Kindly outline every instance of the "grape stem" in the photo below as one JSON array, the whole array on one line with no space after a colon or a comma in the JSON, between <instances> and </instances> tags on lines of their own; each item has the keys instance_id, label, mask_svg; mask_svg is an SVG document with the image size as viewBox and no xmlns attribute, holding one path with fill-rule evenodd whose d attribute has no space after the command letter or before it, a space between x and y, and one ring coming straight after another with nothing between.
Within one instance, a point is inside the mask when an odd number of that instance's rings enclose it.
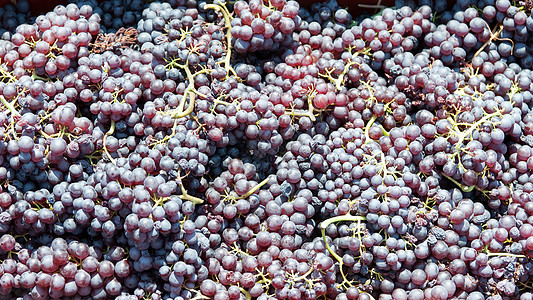
<instances>
[{"instance_id":1,"label":"grape stem","mask_svg":"<svg viewBox=\"0 0 533 300\"><path fill-rule=\"evenodd\" d=\"M202 199L189 195L185 189L181 181L180 169L179 171L178 169L178 175L179 181L178 183L180 187L182 193L183 194L179 196L181 199L190 201L194 203L195 204L200 204L204 202Z\"/></svg>"},{"instance_id":2,"label":"grape stem","mask_svg":"<svg viewBox=\"0 0 533 300\"><path fill-rule=\"evenodd\" d=\"M387 7L384 5L382 5L382 0L378 0L376 4L372 5L364 4L358 4L358 7L363 8L367 8L371 9L373 8L375 9L375 13L378 14L380 9L383 9Z\"/></svg>"},{"instance_id":3,"label":"grape stem","mask_svg":"<svg viewBox=\"0 0 533 300\"><path fill-rule=\"evenodd\" d=\"M16 109L14 107L12 103L8 102L7 101L4 97L5 96L0 95L0 100L4 105L10 112L12 114L15 116L20 116L20 115Z\"/></svg>"},{"instance_id":4,"label":"grape stem","mask_svg":"<svg viewBox=\"0 0 533 300\"><path fill-rule=\"evenodd\" d=\"M192 300L209 299L211 298L209 297L204 295L199 291L191 289L186 289L192 292L196 293L196 296L190 299Z\"/></svg>"},{"instance_id":5,"label":"grape stem","mask_svg":"<svg viewBox=\"0 0 533 300\"><path fill-rule=\"evenodd\" d=\"M43 77L38 75L34 72L32 76L33 79L36 80L41 80L46 82L49 81L47 82L51 81L50 78Z\"/></svg>"},{"instance_id":6,"label":"grape stem","mask_svg":"<svg viewBox=\"0 0 533 300\"><path fill-rule=\"evenodd\" d=\"M350 68L354 65L358 65L360 64L352 60L350 60L344 67L344 68L337 78L332 78L331 74L335 69L334 67L328 70L326 70L326 74L323 74L319 73L319 77L320 76L327 78L333 83L334 83L337 90L339 91L342 89L342 85L344 82L344 77L348 72ZM370 47L369 49L368 47L356 52L355 55L364 54L370 54ZM350 53L351 51L351 46L349 49Z\"/></svg>"},{"instance_id":7,"label":"grape stem","mask_svg":"<svg viewBox=\"0 0 533 300\"><path fill-rule=\"evenodd\" d=\"M377 119L376 115L375 117L374 115L368 122L366 126L365 127L365 132L364 130L365 136L365 141L364 143L366 144L370 142L372 140L369 135L369 131L373 124ZM382 125L378 125L382 130L383 135L388 136L389 136L389 134Z\"/></svg>"},{"instance_id":8,"label":"grape stem","mask_svg":"<svg viewBox=\"0 0 533 300\"><path fill-rule=\"evenodd\" d=\"M529 284L525 283L529 281L523 282L517 281L516 283L519 289L519 290L524 289L533 290L533 286L531 285L527 285Z\"/></svg>"},{"instance_id":9,"label":"grape stem","mask_svg":"<svg viewBox=\"0 0 533 300\"><path fill-rule=\"evenodd\" d=\"M519 254L505 253L487 253L487 256L506 256L511 257L524 258L527 256Z\"/></svg>"},{"instance_id":10,"label":"grape stem","mask_svg":"<svg viewBox=\"0 0 533 300\"><path fill-rule=\"evenodd\" d=\"M178 112L172 117L176 118L180 118L186 116L192 112L194 107L195 97L194 93L191 93L191 91L194 87L194 78L188 66L188 60L183 68L185 70L189 83L189 84L184 94L183 99L183 100L178 107ZM183 110L187 96L188 95L190 96L189 105L187 109L188 110L183 111Z\"/></svg>"},{"instance_id":11,"label":"grape stem","mask_svg":"<svg viewBox=\"0 0 533 300\"><path fill-rule=\"evenodd\" d=\"M365 221L366 219L365 217L359 216L345 215L341 215L343 216L338 216L330 218L324 221L320 224L320 228L325 230L329 225L336 222L347 221Z\"/></svg>"},{"instance_id":12,"label":"grape stem","mask_svg":"<svg viewBox=\"0 0 533 300\"><path fill-rule=\"evenodd\" d=\"M304 110L294 109L292 111L288 111L287 114L291 116L302 117L306 116L310 118L312 122L313 121L317 120L313 113L314 109L314 108L311 102L312 102L312 98L311 97L309 101L308 99L308 104L309 108L308 110Z\"/></svg>"},{"instance_id":13,"label":"grape stem","mask_svg":"<svg viewBox=\"0 0 533 300\"><path fill-rule=\"evenodd\" d=\"M203 7L206 9L213 9L218 11L222 13L227 28L226 37L227 47L227 51L226 55L224 59L224 65L227 70L237 76L236 72L231 65L231 43L232 39L231 30L232 26L231 25L231 17L230 13L225 5L225 2L223 2L222 5L218 4L207 4Z\"/></svg>"},{"instance_id":14,"label":"grape stem","mask_svg":"<svg viewBox=\"0 0 533 300\"><path fill-rule=\"evenodd\" d=\"M374 8L377 9L384 8L387 6L381 5L376 5L378 4L374 5L362 4L358 4L358 7L365 8L370 8L370 9Z\"/></svg>"},{"instance_id":15,"label":"grape stem","mask_svg":"<svg viewBox=\"0 0 533 300\"><path fill-rule=\"evenodd\" d=\"M488 121L493 117L501 115L501 111L497 111L495 112L487 115L482 118L478 121L472 124L468 124L469 128L465 131L461 131L456 128L459 124L454 121L453 119L449 118L448 117L448 121L453 124L455 123L456 134L458 138L456 149L461 150L460 146L461 147L465 139L477 128L483 123Z\"/></svg>"},{"instance_id":16,"label":"grape stem","mask_svg":"<svg viewBox=\"0 0 533 300\"><path fill-rule=\"evenodd\" d=\"M374 115L368 122L366 126L365 127L365 143L367 143L372 139L369 136L369 131L374 122L377 120L377 117Z\"/></svg>"},{"instance_id":17,"label":"grape stem","mask_svg":"<svg viewBox=\"0 0 533 300\"><path fill-rule=\"evenodd\" d=\"M471 135L474 130L480 126L485 122L489 122L490 118L501 115L501 111L497 111L486 115L478 121L474 123L470 124L466 123L459 123L451 117L447 118L451 125L453 123L453 130L449 132L449 135L455 135L458 139L455 147L457 151L450 158L450 159L458 155L462 151L466 151L462 149L464 141L467 137ZM443 176L447 178L455 184L460 187L463 192L470 192L477 188L475 185L468 187L465 186L449 176L442 174ZM469 126L465 131L460 130L457 126ZM462 167L462 165L459 159L459 163Z\"/></svg>"},{"instance_id":18,"label":"grape stem","mask_svg":"<svg viewBox=\"0 0 533 300\"><path fill-rule=\"evenodd\" d=\"M364 134L365 132L365 139L366 137L364 144L368 143L372 140L369 135L369 131L372 126L377 119L378 117L374 114L371 119L370 119L365 127ZM370 93L369 101L377 100L374 96L372 86L366 82L360 79L360 83L365 86ZM389 136L389 133L385 130L381 124L379 126L382 130L382 131L385 136ZM389 102L384 104L384 110L388 110L391 102Z\"/></svg>"},{"instance_id":19,"label":"grape stem","mask_svg":"<svg viewBox=\"0 0 533 300\"><path fill-rule=\"evenodd\" d=\"M107 149L106 145L105 145L107 137L113 134L116 126L115 121L112 120L110 129L108 130L104 136L103 141L103 149L106 155L110 161L114 164L116 164L116 162L112 157L108 150Z\"/></svg>"},{"instance_id":20,"label":"grape stem","mask_svg":"<svg viewBox=\"0 0 533 300\"><path fill-rule=\"evenodd\" d=\"M292 281L297 282L304 279L314 271L314 269L312 266L307 272L300 276L293 279Z\"/></svg>"},{"instance_id":21,"label":"grape stem","mask_svg":"<svg viewBox=\"0 0 533 300\"><path fill-rule=\"evenodd\" d=\"M451 181L459 187L464 192L470 192L474 190L476 186L475 185L468 187L464 185L463 185L451 177L444 174L441 174L445 177Z\"/></svg>"},{"instance_id":22,"label":"grape stem","mask_svg":"<svg viewBox=\"0 0 533 300\"><path fill-rule=\"evenodd\" d=\"M205 98L207 96L202 94L195 90L194 85L194 77L199 74L208 72L208 69L204 69L192 74L191 70L190 70L188 61L183 65L179 64L173 61L168 64L168 66L178 67L184 70L187 76L187 79L189 83L183 95L183 101L181 101L177 109L168 112L174 112L172 118L178 119L186 116L193 112L195 103L196 94ZM185 104L188 96L189 102L188 106L186 110L184 110Z\"/></svg>"},{"instance_id":23,"label":"grape stem","mask_svg":"<svg viewBox=\"0 0 533 300\"><path fill-rule=\"evenodd\" d=\"M314 114L315 109L313 105L313 100L317 94L316 90L313 90L307 94L307 102L308 106L307 110L301 109L296 109L292 108L291 110L286 110L286 114L294 117L297 116L302 117L306 116L310 118L310 120L314 122L316 118Z\"/></svg>"},{"instance_id":24,"label":"grape stem","mask_svg":"<svg viewBox=\"0 0 533 300\"><path fill-rule=\"evenodd\" d=\"M336 89L340 91L344 82L344 77L348 72L349 68L357 63L353 61L350 61L349 63L345 65L345 67L343 71L339 76L338 78L333 81L335 81Z\"/></svg>"},{"instance_id":25,"label":"grape stem","mask_svg":"<svg viewBox=\"0 0 533 300\"><path fill-rule=\"evenodd\" d=\"M496 27L491 31L491 35L489 40L483 44L481 48L477 51L476 52L472 58L472 59L479 55L485 48L495 40L498 40L498 37L503 30L504 29L503 25L500 25L499 30L495 32L493 31L497 28ZM489 26L487 23L487 27ZM490 26L489 29L490 31Z\"/></svg>"},{"instance_id":26,"label":"grape stem","mask_svg":"<svg viewBox=\"0 0 533 300\"><path fill-rule=\"evenodd\" d=\"M325 232L326 228L331 224L336 222L347 221L357 221L359 222L365 220L367 218L360 216L344 215L342 216L338 216L330 218L322 222L321 221L320 227L323 239L329 252L342 264L342 258L332 250L327 242Z\"/></svg>"},{"instance_id":27,"label":"grape stem","mask_svg":"<svg viewBox=\"0 0 533 300\"><path fill-rule=\"evenodd\" d=\"M17 79L13 74L9 72L2 66L0 66L0 78L3 79L8 79L8 83L16 82L17 80Z\"/></svg>"},{"instance_id":28,"label":"grape stem","mask_svg":"<svg viewBox=\"0 0 533 300\"><path fill-rule=\"evenodd\" d=\"M322 237L326 247L331 254L339 263L339 268L341 275L343 279L343 284L346 283L351 285L349 280L346 277L343 270L343 261L341 257L333 251L327 241L325 231L327 227L331 224L335 222L348 221L357 221L358 223L361 221L366 220L366 218L361 216L344 215L340 216L333 217L323 221L320 226Z\"/></svg>"},{"instance_id":29,"label":"grape stem","mask_svg":"<svg viewBox=\"0 0 533 300\"><path fill-rule=\"evenodd\" d=\"M245 194L242 196L235 198L235 200L244 199L248 198L250 196L269 181L269 178L267 177L261 182L255 186Z\"/></svg>"},{"instance_id":30,"label":"grape stem","mask_svg":"<svg viewBox=\"0 0 533 300\"><path fill-rule=\"evenodd\" d=\"M14 107L13 103L8 102L4 97L5 96L0 95L0 101L9 111L13 116L20 116L20 114ZM40 132L46 139L50 139L51 137L42 130L39 130L39 134Z\"/></svg>"},{"instance_id":31,"label":"grape stem","mask_svg":"<svg viewBox=\"0 0 533 300\"><path fill-rule=\"evenodd\" d=\"M247 300L251 300L252 298L249 292L244 289L244 288L241 287L239 288L241 291L245 296Z\"/></svg>"},{"instance_id":32,"label":"grape stem","mask_svg":"<svg viewBox=\"0 0 533 300\"><path fill-rule=\"evenodd\" d=\"M159 199L155 198L157 199L151 199L154 201L154 205L153 205L154 207L159 206L171 198L169 197L160 197Z\"/></svg>"}]
</instances>

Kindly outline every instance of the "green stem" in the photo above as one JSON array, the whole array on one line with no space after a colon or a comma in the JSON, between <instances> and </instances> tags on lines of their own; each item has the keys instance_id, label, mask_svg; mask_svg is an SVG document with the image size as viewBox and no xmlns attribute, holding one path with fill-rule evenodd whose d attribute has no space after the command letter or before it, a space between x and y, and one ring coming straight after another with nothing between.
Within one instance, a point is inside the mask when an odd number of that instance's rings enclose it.
<instances>
[{"instance_id":1,"label":"green stem","mask_svg":"<svg viewBox=\"0 0 533 300\"><path fill-rule=\"evenodd\" d=\"M345 216L339 216L328 219L321 223L321 231L322 237L327 249L330 253L339 263L339 267L340 273L343 279L343 284L342 282L341 286L347 287L343 285L346 284L352 286L351 282L347 279L345 274L343 270L343 266L344 264L342 258L337 254L333 250L328 243L326 237L325 233L326 227L330 224L334 222L341 221L346 221L355 220L359 221L367 218L347 215Z\"/></svg>"},{"instance_id":2,"label":"green stem","mask_svg":"<svg viewBox=\"0 0 533 300\"><path fill-rule=\"evenodd\" d=\"M323 221L320 225L320 228L325 230L329 225L336 222L347 221L362 221L366 220L366 218L362 216L342 215L343 216L339 216L333 217Z\"/></svg>"},{"instance_id":3,"label":"green stem","mask_svg":"<svg viewBox=\"0 0 533 300\"><path fill-rule=\"evenodd\" d=\"M328 250L337 260L341 265L341 269L343 264L342 259L340 256L333 251L327 242L325 232L326 228L331 224L335 222L348 221L356 221L360 222L361 221L366 220L366 218L361 216L344 215L342 216L338 216L330 218L321 222L320 226L323 239Z\"/></svg>"},{"instance_id":4,"label":"green stem","mask_svg":"<svg viewBox=\"0 0 533 300\"><path fill-rule=\"evenodd\" d=\"M351 61L345 65L343 72L339 75L337 79L334 79L335 85L337 89L338 90L340 91L344 82L344 77L347 73L350 67L356 64L356 62Z\"/></svg>"},{"instance_id":5,"label":"green stem","mask_svg":"<svg viewBox=\"0 0 533 300\"><path fill-rule=\"evenodd\" d=\"M294 282L296 282L304 279L314 271L314 267L311 267L306 273L300 276L293 279Z\"/></svg>"},{"instance_id":6,"label":"green stem","mask_svg":"<svg viewBox=\"0 0 533 300\"><path fill-rule=\"evenodd\" d=\"M4 70L3 66L0 66L0 78L4 78L8 79L8 83L16 82L17 80L17 78L12 74L5 69Z\"/></svg>"},{"instance_id":7,"label":"green stem","mask_svg":"<svg viewBox=\"0 0 533 300\"><path fill-rule=\"evenodd\" d=\"M260 183L255 186L244 195L239 197L235 198L235 200L241 199L245 199L252 195L254 193L260 188L264 185L269 181L269 178L267 177Z\"/></svg>"},{"instance_id":8,"label":"green stem","mask_svg":"<svg viewBox=\"0 0 533 300\"><path fill-rule=\"evenodd\" d=\"M16 116L20 116L20 114L14 107L12 103L7 102L7 100L3 97L5 96L0 95L0 100L4 106L6 106L11 113L12 114Z\"/></svg>"},{"instance_id":9,"label":"green stem","mask_svg":"<svg viewBox=\"0 0 533 300\"><path fill-rule=\"evenodd\" d=\"M519 254L505 253L487 253L487 256L506 256L511 257L524 258L527 256Z\"/></svg>"},{"instance_id":10,"label":"green stem","mask_svg":"<svg viewBox=\"0 0 533 300\"><path fill-rule=\"evenodd\" d=\"M178 119L186 116L190 114L194 109L195 97L194 93L192 93L188 91L187 90L183 97L183 100L179 107L177 112L172 116L173 118ZM186 110L184 112L183 109L184 105L187 98L187 95L189 95L189 104Z\"/></svg>"},{"instance_id":11,"label":"green stem","mask_svg":"<svg viewBox=\"0 0 533 300\"><path fill-rule=\"evenodd\" d=\"M489 121L492 117L495 117L501 115L501 111L497 111L495 112L487 115L482 118L478 121L474 123L469 125L469 128L465 131L461 131L456 128L458 132L457 137L458 135L458 140L456 144L456 148L459 152L460 151L463 143L466 138L470 135L471 135L473 131L485 122ZM452 120L448 119L450 120L448 121L454 121Z\"/></svg>"},{"instance_id":12,"label":"green stem","mask_svg":"<svg viewBox=\"0 0 533 300\"><path fill-rule=\"evenodd\" d=\"M340 267L342 268L343 262L341 257L332 250L327 241L325 233L325 228L322 228L321 231L321 235L322 233L323 240L326 246L326 247L332 256L334 256L336 260L340 263Z\"/></svg>"},{"instance_id":13,"label":"green stem","mask_svg":"<svg viewBox=\"0 0 533 300\"><path fill-rule=\"evenodd\" d=\"M247 300L251 300L252 298L250 293L243 288L241 287L239 288L241 291L245 296Z\"/></svg>"},{"instance_id":14,"label":"green stem","mask_svg":"<svg viewBox=\"0 0 533 300\"><path fill-rule=\"evenodd\" d=\"M183 195L177 196L184 200L187 200L193 202L195 205L200 204L201 204L205 201L201 199L190 195L189 195L185 189L180 178L179 184L182 194ZM178 177L180 177L180 173L178 170Z\"/></svg>"},{"instance_id":15,"label":"green stem","mask_svg":"<svg viewBox=\"0 0 533 300\"><path fill-rule=\"evenodd\" d=\"M369 136L369 131L374 122L378 119L377 118L375 115L370 119L365 127L365 135L366 141L365 139L365 144L370 142L371 138Z\"/></svg>"},{"instance_id":16,"label":"green stem","mask_svg":"<svg viewBox=\"0 0 533 300\"><path fill-rule=\"evenodd\" d=\"M178 65L181 68L185 70L189 83L185 91L183 97L183 101L179 105L177 109L178 112L173 115L173 118L177 118L176 119L184 117L190 114L194 109L195 100L194 87L194 75L190 72L188 60L184 66ZM187 96L189 96L189 104L186 110L183 110L187 99Z\"/></svg>"},{"instance_id":17,"label":"green stem","mask_svg":"<svg viewBox=\"0 0 533 300\"><path fill-rule=\"evenodd\" d=\"M183 200L187 200L193 202L195 204L202 204L203 202L203 200L199 198L189 195L186 193L180 196L179 197Z\"/></svg>"},{"instance_id":18,"label":"green stem","mask_svg":"<svg viewBox=\"0 0 533 300\"><path fill-rule=\"evenodd\" d=\"M39 133L45 137L46 139L50 139L51 137L46 133L42 130L39 130Z\"/></svg>"},{"instance_id":19,"label":"green stem","mask_svg":"<svg viewBox=\"0 0 533 300\"><path fill-rule=\"evenodd\" d=\"M206 4L204 9L213 9L218 11L222 13L227 28L226 37L227 47L227 51L226 55L224 59L224 63L225 67L228 71L233 73L233 75L237 76L237 75L235 71L231 65L231 43L232 39L231 30L232 29L231 22L231 15L230 13L225 6L226 5L212 4Z\"/></svg>"},{"instance_id":20,"label":"green stem","mask_svg":"<svg viewBox=\"0 0 533 300\"><path fill-rule=\"evenodd\" d=\"M103 142L103 149L106 155L110 161L114 164L116 164L116 162L112 157L107 148L105 144L107 137L113 134L116 126L115 121L112 120L111 122L111 126L107 133L104 135Z\"/></svg>"},{"instance_id":21,"label":"green stem","mask_svg":"<svg viewBox=\"0 0 533 300\"><path fill-rule=\"evenodd\" d=\"M294 109L291 111L287 111L287 115L299 117L303 117L306 116L310 118L312 122L313 121L317 120L313 113L314 108L310 102L312 102L312 100L308 100L308 103L309 109L307 110Z\"/></svg>"},{"instance_id":22,"label":"green stem","mask_svg":"<svg viewBox=\"0 0 533 300\"><path fill-rule=\"evenodd\" d=\"M445 177L451 181L459 187L464 192L469 192L473 191L476 187L475 185L468 187L464 185L463 185L451 177L444 174L441 174Z\"/></svg>"}]
</instances>

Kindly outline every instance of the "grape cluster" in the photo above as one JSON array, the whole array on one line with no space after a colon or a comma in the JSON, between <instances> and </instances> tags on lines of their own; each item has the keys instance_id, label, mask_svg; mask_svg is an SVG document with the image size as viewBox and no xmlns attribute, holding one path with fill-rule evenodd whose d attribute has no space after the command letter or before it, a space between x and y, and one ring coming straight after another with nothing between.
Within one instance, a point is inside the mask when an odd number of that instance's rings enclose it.
<instances>
[{"instance_id":1,"label":"grape cluster","mask_svg":"<svg viewBox=\"0 0 533 300\"><path fill-rule=\"evenodd\" d=\"M0 9L0 298L13 299L340 299L533 299L533 249L533 80L530 32L533 28L530 1L488 0L461 0L449 5L446 1L399 1L374 15L353 16L333 0L306 7L293 0L208 1L176 0L165 2L78 0L31 18L27 0Z\"/></svg>"},{"instance_id":2,"label":"grape cluster","mask_svg":"<svg viewBox=\"0 0 533 300\"><path fill-rule=\"evenodd\" d=\"M247 1L237 1L234 5L234 10L235 16L231 21L231 27L232 45L237 52L244 54L249 52L268 51L277 51L282 46L287 46L293 42L293 34L295 29L300 26L302 20L299 14L300 4L295 1L275 1L265 2L261 0Z\"/></svg>"}]
</instances>

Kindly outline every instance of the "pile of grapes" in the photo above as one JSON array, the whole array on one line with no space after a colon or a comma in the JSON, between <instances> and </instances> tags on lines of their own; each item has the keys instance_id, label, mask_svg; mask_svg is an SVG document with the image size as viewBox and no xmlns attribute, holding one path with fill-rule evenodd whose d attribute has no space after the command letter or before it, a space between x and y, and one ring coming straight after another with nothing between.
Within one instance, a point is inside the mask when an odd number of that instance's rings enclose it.
<instances>
[{"instance_id":1,"label":"pile of grapes","mask_svg":"<svg viewBox=\"0 0 533 300\"><path fill-rule=\"evenodd\" d=\"M29 2L21 0L0 9L0 299L170 299L175 300L278 299L393 300L440 299L533 299L533 21L531 1L489 0L460 0L452 6L444 0L397 1L395 7L382 7L374 16L355 17L332 0L305 9L293 0L204 1L76 0L37 17L29 15Z\"/></svg>"}]
</instances>

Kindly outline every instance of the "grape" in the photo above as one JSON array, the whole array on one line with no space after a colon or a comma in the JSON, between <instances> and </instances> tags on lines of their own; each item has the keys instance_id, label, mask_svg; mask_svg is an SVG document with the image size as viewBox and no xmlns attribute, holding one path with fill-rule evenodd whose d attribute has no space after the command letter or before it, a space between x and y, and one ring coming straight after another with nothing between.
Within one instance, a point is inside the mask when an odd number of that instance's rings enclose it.
<instances>
[{"instance_id":1,"label":"grape","mask_svg":"<svg viewBox=\"0 0 533 300\"><path fill-rule=\"evenodd\" d=\"M207 281L202 282L200 289L200 290L203 294L213 296L216 292L216 287L214 282L210 280L205 280Z\"/></svg>"}]
</instances>

